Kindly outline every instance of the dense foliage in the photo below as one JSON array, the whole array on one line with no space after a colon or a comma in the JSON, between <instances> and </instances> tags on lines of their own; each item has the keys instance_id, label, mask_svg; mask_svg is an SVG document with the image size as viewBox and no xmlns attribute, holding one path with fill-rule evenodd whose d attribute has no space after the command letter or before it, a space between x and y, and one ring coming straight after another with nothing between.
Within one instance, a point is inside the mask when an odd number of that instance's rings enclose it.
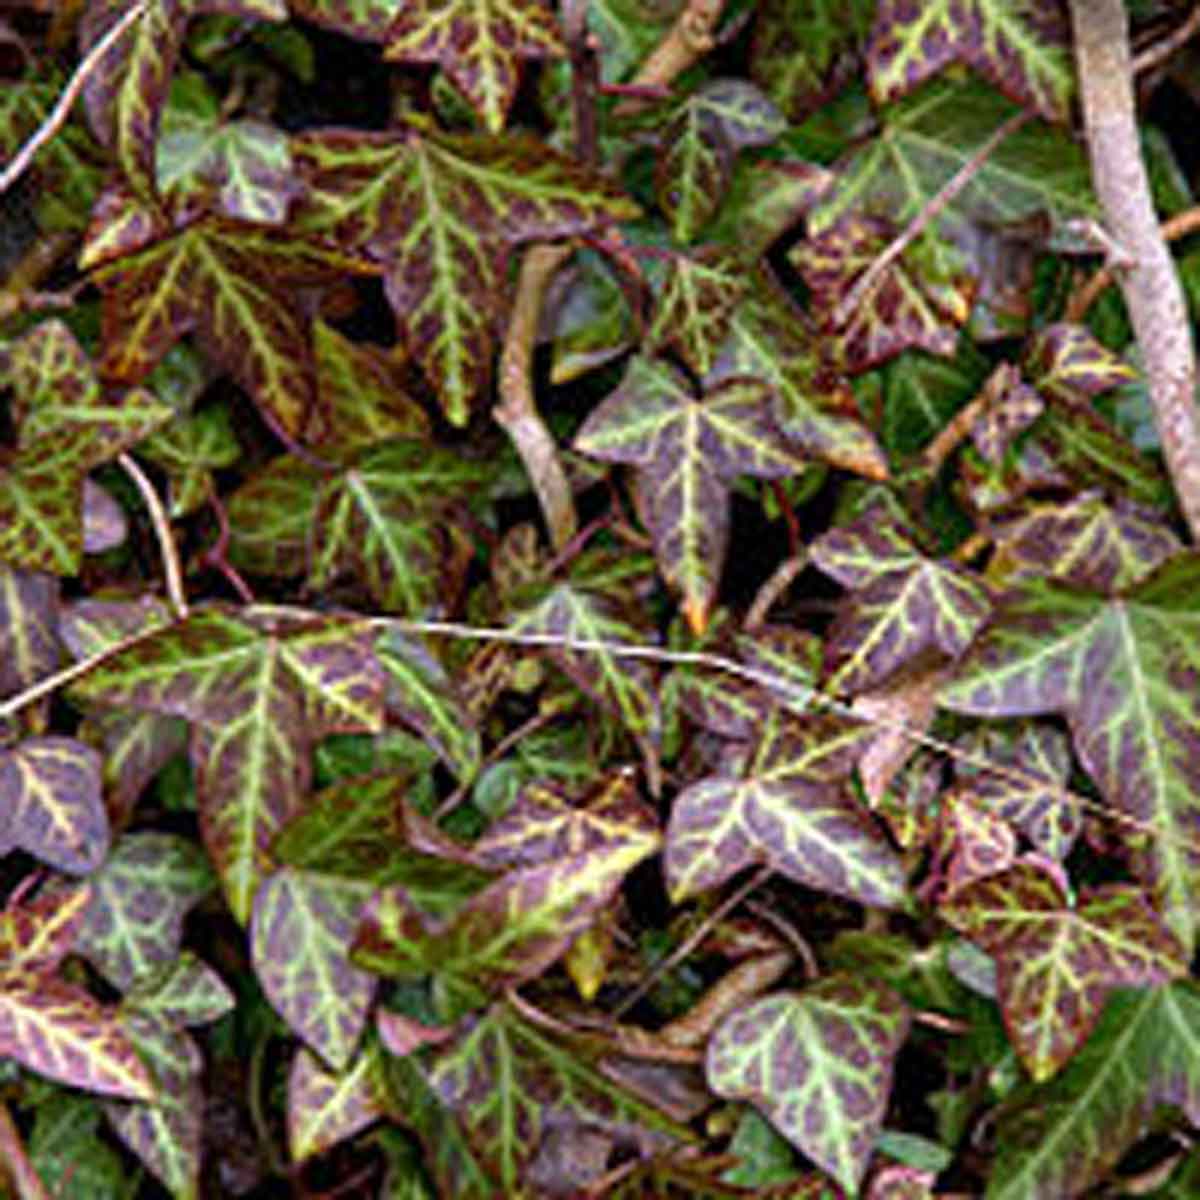
<instances>
[{"instance_id":1,"label":"dense foliage","mask_svg":"<svg viewBox=\"0 0 1200 1200\"><path fill-rule=\"evenodd\" d=\"M1194 1196L1200 1193L1200 995L1191 976L1200 910L1200 566L1163 462L1140 352L1118 290L1086 282L1105 263L1066 7L1055 0L561 0L17 0L0 19L0 232L0 1043L0 1163L20 1197L659 1197ZM1174 37L1189 4L1131 2L1143 152L1186 290L1200 289L1192 211L1200 53Z\"/></svg>"}]
</instances>

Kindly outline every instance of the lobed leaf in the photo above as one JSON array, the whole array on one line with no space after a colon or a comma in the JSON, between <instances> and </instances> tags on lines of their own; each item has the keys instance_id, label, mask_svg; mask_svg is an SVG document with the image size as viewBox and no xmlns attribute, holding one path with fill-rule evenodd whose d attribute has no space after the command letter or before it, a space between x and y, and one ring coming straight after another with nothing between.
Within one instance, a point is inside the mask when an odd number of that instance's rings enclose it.
<instances>
[{"instance_id":1,"label":"lobed leaf","mask_svg":"<svg viewBox=\"0 0 1200 1200\"><path fill-rule=\"evenodd\" d=\"M708 1084L723 1097L749 1100L790 1141L852 1194L857 1193L882 1124L891 1089L893 1062L910 1026L907 1007L897 994L884 985L854 976L832 975L798 992L776 992L735 1012L720 1024L708 1045L705 1067Z\"/></svg>"}]
</instances>

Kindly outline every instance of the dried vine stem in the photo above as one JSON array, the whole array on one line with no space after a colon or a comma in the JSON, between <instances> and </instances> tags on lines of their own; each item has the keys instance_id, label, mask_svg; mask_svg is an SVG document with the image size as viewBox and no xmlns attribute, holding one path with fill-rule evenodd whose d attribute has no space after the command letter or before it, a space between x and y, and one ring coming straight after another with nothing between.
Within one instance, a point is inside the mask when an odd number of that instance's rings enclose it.
<instances>
[{"instance_id":1,"label":"dried vine stem","mask_svg":"<svg viewBox=\"0 0 1200 1200\"><path fill-rule=\"evenodd\" d=\"M715 42L715 29L723 8L723 0L687 0L675 21L657 46L653 49L629 84L630 88L647 89L657 92L666 90L675 79L711 50ZM631 96L618 105L614 112L614 116L629 116L641 111L648 103L643 97Z\"/></svg>"},{"instance_id":2,"label":"dried vine stem","mask_svg":"<svg viewBox=\"0 0 1200 1200\"><path fill-rule=\"evenodd\" d=\"M1141 74L1158 66L1172 55L1200 30L1200 4L1196 4L1187 18L1175 29L1160 41L1146 47L1134 56L1132 64L1135 74Z\"/></svg>"},{"instance_id":3,"label":"dried vine stem","mask_svg":"<svg viewBox=\"0 0 1200 1200\"><path fill-rule=\"evenodd\" d=\"M554 548L559 551L576 533L578 522L571 491L554 440L536 408L531 377L532 357L543 300L552 277L574 251L567 244L540 244L529 247L522 262L514 303L501 357L499 387L501 400L492 411L495 419L507 432L523 463L542 510Z\"/></svg>"},{"instance_id":4,"label":"dried vine stem","mask_svg":"<svg viewBox=\"0 0 1200 1200\"><path fill-rule=\"evenodd\" d=\"M1141 153L1136 117L1126 11L1122 0L1071 0L1077 70L1094 185L1114 242L1134 261L1118 278L1144 360L1149 393L1168 470L1194 543L1200 543L1200 434L1195 405L1196 361L1183 291L1168 248L1160 230Z\"/></svg>"},{"instance_id":5,"label":"dried vine stem","mask_svg":"<svg viewBox=\"0 0 1200 1200\"><path fill-rule=\"evenodd\" d=\"M838 305L833 314L833 326L840 329L857 313L879 285L885 272L965 188L1000 144L1010 135L1031 119L1031 112L1021 109L999 126L979 148L922 208L908 225L871 264Z\"/></svg>"},{"instance_id":6,"label":"dried vine stem","mask_svg":"<svg viewBox=\"0 0 1200 1200\"><path fill-rule=\"evenodd\" d=\"M92 48L79 64L74 74L46 119L24 144L0 174L0 194L6 192L26 170L39 150L55 135L68 118L71 109L88 78L108 52L145 12L147 5L143 1L132 5Z\"/></svg>"},{"instance_id":7,"label":"dried vine stem","mask_svg":"<svg viewBox=\"0 0 1200 1200\"><path fill-rule=\"evenodd\" d=\"M128 452L120 454L118 460L122 468L134 483L148 509L159 546L169 602L176 616L182 619L189 615L179 555L171 530L169 519L158 495L152 484L133 457Z\"/></svg>"}]
</instances>

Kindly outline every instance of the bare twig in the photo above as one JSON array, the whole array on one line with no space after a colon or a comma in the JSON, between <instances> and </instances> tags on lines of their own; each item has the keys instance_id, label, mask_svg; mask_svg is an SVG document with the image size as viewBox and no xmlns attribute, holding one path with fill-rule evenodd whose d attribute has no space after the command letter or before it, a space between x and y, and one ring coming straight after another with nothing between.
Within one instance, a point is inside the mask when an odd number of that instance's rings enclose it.
<instances>
[{"instance_id":1,"label":"bare twig","mask_svg":"<svg viewBox=\"0 0 1200 1200\"><path fill-rule=\"evenodd\" d=\"M930 198L909 224L872 263L837 306L832 320L835 328L843 327L874 292L886 271L965 188L1000 144L1010 135L1030 120L1032 114L1027 110L1020 110L999 126L934 196Z\"/></svg>"},{"instance_id":2,"label":"bare twig","mask_svg":"<svg viewBox=\"0 0 1200 1200\"><path fill-rule=\"evenodd\" d=\"M688 0L663 38L651 52L629 84L629 88L664 90L680 75L711 50L715 42L715 29L723 8L723 0ZM645 107L646 101L633 94L613 111L616 116L634 115Z\"/></svg>"},{"instance_id":3,"label":"bare twig","mask_svg":"<svg viewBox=\"0 0 1200 1200\"><path fill-rule=\"evenodd\" d=\"M1081 322L1097 299L1116 279L1114 264L1106 262L1070 297L1064 313L1064 321ZM1172 242L1200 230L1200 207L1194 207L1172 217L1162 224L1160 232L1165 241Z\"/></svg>"},{"instance_id":4,"label":"bare twig","mask_svg":"<svg viewBox=\"0 0 1200 1200\"><path fill-rule=\"evenodd\" d=\"M594 164L597 155L598 137L596 106L601 84L597 40L589 34L587 26L588 6L586 0L564 0L562 7L562 24L570 61L572 85L572 100L576 155L583 163Z\"/></svg>"},{"instance_id":5,"label":"bare twig","mask_svg":"<svg viewBox=\"0 0 1200 1200\"><path fill-rule=\"evenodd\" d=\"M527 249L519 275L515 299L501 358L499 387L501 399L492 412L497 422L505 429L520 456L540 504L554 548L559 550L571 540L578 526L573 497L554 441L536 407L531 379L531 361L543 299L551 277L574 251L568 244L538 244Z\"/></svg>"},{"instance_id":6,"label":"bare twig","mask_svg":"<svg viewBox=\"0 0 1200 1200\"><path fill-rule=\"evenodd\" d=\"M746 632L753 632L761 628L774 605L803 571L808 563L807 553L802 551L782 562L759 589L743 623L743 627Z\"/></svg>"},{"instance_id":7,"label":"bare twig","mask_svg":"<svg viewBox=\"0 0 1200 1200\"><path fill-rule=\"evenodd\" d=\"M1145 48L1133 57L1132 68L1135 74L1142 74L1158 66L1177 51L1200 30L1200 4L1197 4L1187 18L1174 30L1161 40Z\"/></svg>"},{"instance_id":8,"label":"bare twig","mask_svg":"<svg viewBox=\"0 0 1200 1200\"><path fill-rule=\"evenodd\" d=\"M640 983L612 1012L613 1019L619 1018L647 994L664 974L685 960L719 923L754 891L768 880L774 871L770 866L764 866L754 873L749 880L729 896L700 923L693 932L668 955L659 961Z\"/></svg>"},{"instance_id":9,"label":"bare twig","mask_svg":"<svg viewBox=\"0 0 1200 1200\"><path fill-rule=\"evenodd\" d=\"M189 615L178 551L171 531L169 519L153 486L136 461L129 453L123 453L117 458L122 468L134 483L148 509L159 546L169 602L176 616L182 619Z\"/></svg>"},{"instance_id":10,"label":"bare twig","mask_svg":"<svg viewBox=\"0 0 1200 1200\"><path fill-rule=\"evenodd\" d=\"M144 14L146 6L144 1L132 5L92 48L79 64L74 74L46 119L20 149L0 174L0 194L4 193L20 178L38 152L58 131L68 118L71 109L90 75L108 52Z\"/></svg>"},{"instance_id":11,"label":"bare twig","mask_svg":"<svg viewBox=\"0 0 1200 1200\"><path fill-rule=\"evenodd\" d=\"M1194 542L1200 542L1200 428L1197 424L1195 398L1196 362L1185 298L1170 252L1160 230L1142 156L1135 110L1126 12L1122 0L1071 0L1076 62L1094 186L1114 241L1132 255L1136 264L1120 274L1119 281L1144 361L1149 393L1166 462L1180 506Z\"/></svg>"},{"instance_id":12,"label":"bare twig","mask_svg":"<svg viewBox=\"0 0 1200 1200\"><path fill-rule=\"evenodd\" d=\"M0 1175L7 1176L14 1188L17 1200L51 1200L50 1193L32 1165L7 1106L0 1102Z\"/></svg>"}]
</instances>

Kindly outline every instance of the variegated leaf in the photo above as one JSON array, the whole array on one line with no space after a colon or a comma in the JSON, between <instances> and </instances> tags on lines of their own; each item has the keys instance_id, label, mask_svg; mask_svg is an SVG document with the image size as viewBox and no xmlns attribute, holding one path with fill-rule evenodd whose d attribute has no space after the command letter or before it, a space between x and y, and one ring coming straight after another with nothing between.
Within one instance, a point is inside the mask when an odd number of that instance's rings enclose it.
<instances>
[{"instance_id":1,"label":"variegated leaf","mask_svg":"<svg viewBox=\"0 0 1200 1200\"><path fill-rule=\"evenodd\" d=\"M1138 888L1113 884L1083 895L1075 906L1067 903L1061 880L1033 863L1022 863L958 891L940 910L948 921L995 958L999 999L1011 1040L1035 1081L1046 1080L1072 1058L1093 1031L1109 992L1120 986L1150 987L1187 974L1188 962L1181 945L1162 923Z\"/></svg>"},{"instance_id":2,"label":"variegated leaf","mask_svg":"<svg viewBox=\"0 0 1200 1200\"><path fill-rule=\"evenodd\" d=\"M369 883L285 867L266 878L256 894L250 932L252 960L258 979L271 1003L292 1030L339 1073L348 1067L365 1026L377 981L372 975L351 965L348 953L360 910L372 894Z\"/></svg>"},{"instance_id":3,"label":"variegated leaf","mask_svg":"<svg viewBox=\"0 0 1200 1200\"><path fill-rule=\"evenodd\" d=\"M760 1110L788 1140L831 1175L849 1194L856 1194L865 1173L889 1101L894 1058L906 1038L910 1016L902 999L887 986L854 976L831 975L798 992L777 992L740 1009L721 1023L708 1044L705 1067L708 1084L724 1097L747 1100Z\"/></svg>"},{"instance_id":4,"label":"variegated leaf","mask_svg":"<svg viewBox=\"0 0 1200 1200\"><path fill-rule=\"evenodd\" d=\"M333 1073L310 1051L303 1047L297 1052L288 1075L287 1096L287 1119L288 1143L293 1161L298 1163L315 1156L352 1137L387 1112L388 1102L381 1076L380 1052L372 1043L365 1048L344 1071Z\"/></svg>"}]
</instances>

